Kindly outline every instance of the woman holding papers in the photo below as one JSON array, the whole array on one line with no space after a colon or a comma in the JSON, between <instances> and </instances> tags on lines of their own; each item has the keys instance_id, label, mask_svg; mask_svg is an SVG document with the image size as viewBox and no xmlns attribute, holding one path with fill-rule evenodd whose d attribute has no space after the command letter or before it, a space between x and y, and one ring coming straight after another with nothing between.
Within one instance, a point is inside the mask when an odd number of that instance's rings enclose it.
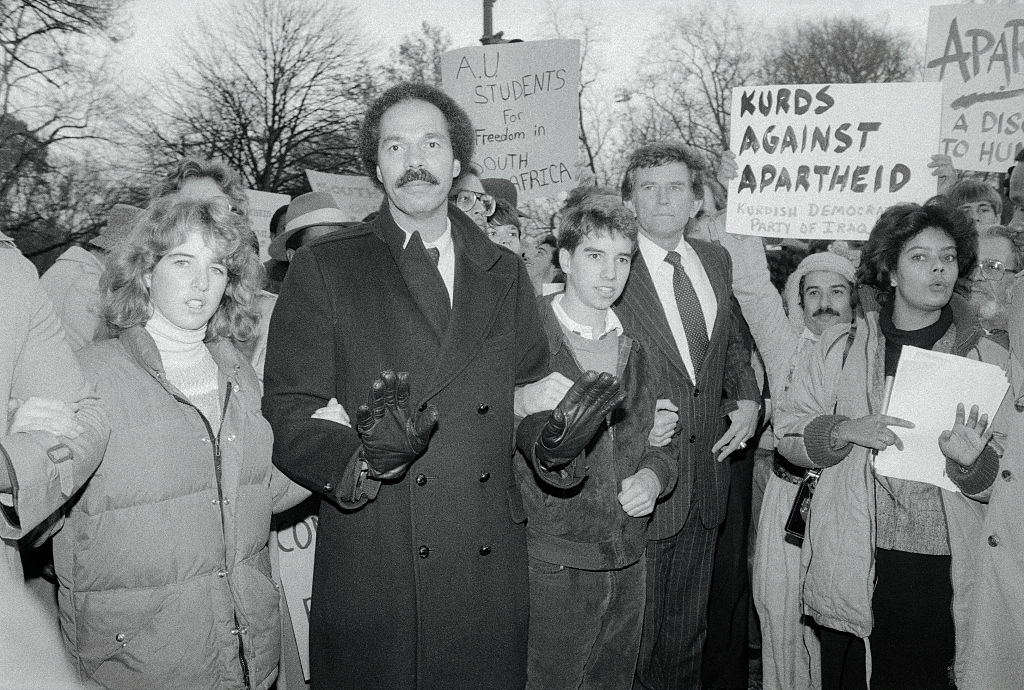
<instances>
[{"instance_id":1,"label":"woman holding papers","mask_svg":"<svg viewBox=\"0 0 1024 690\"><path fill-rule=\"evenodd\" d=\"M774 420L780 451L800 466L824 468L812 502L804 545L804 609L822 628L822 686L827 687L949 687L958 640L953 629L966 623L966 610L953 608L953 590L967 567L962 557L968 547L947 524L947 503L962 498L929 484L880 476L874 471L873 454L890 446L903 449L899 429L914 426L910 421L884 415L886 378L893 375L904 345L1007 365L1007 350L986 339L974 313L954 290L959 277L968 276L975 262L977 242L970 220L957 209L940 202L896 205L883 212L864 247L858 275L860 305L853 327L841 324L824 332L806 370L794 373L794 381ZM958 410L936 410L922 399L919 419L936 414L948 420L949 428L935 439L936 462L948 462L948 473L967 494L979 490L998 467L999 458L986 417L968 402Z\"/></svg>"}]
</instances>

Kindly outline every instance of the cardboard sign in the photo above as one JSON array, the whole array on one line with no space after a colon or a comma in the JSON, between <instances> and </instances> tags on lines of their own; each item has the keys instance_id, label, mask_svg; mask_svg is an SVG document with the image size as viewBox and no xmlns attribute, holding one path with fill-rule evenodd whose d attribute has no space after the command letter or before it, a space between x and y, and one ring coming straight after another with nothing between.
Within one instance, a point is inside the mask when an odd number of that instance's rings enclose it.
<instances>
[{"instance_id":1,"label":"cardboard sign","mask_svg":"<svg viewBox=\"0 0 1024 690\"><path fill-rule=\"evenodd\" d=\"M579 133L579 42L575 40L550 40L544 41L469 47L444 53L441 58L442 86L469 114L475 130L475 161L482 169L484 178L499 177L508 179L516 186L519 202L540 197L553 197L578 185L579 169L577 164Z\"/></svg>"},{"instance_id":2,"label":"cardboard sign","mask_svg":"<svg viewBox=\"0 0 1024 690\"><path fill-rule=\"evenodd\" d=\"M309 621L318 516L306 514L301 520L288 524L279 524L275 534L278 542L281 584L284 588L286 600L294 631L301 664L306 681L310 679L309 664Z\"/></svg>"},{"instance_id":3,"label":"cardboard sign","mask_svg":"<svg viewBox=\"0 0 1024 690\"><path fill-rule=\"evenodd\" d=\"M1015 155L1024 145L1024 6L1015 4L962 4L931 7L925 57L925 78L943 83L941 146L939 152L949 155L958 169L1004 173L1013 164Z\"/></svg>"},{"instance_id":4,"label":"cardboard sign","mask_svg":"<svg viewBox=\"0 0 1024 690\"><path fill-rule=\"evenodd\" d=\"M784 238L865 240L881 212L897 202L923 202L936 193L936 179L927 167L939 137L941 86L935 83L887 83L769 86L734 88L732 98L730 151L736 152L739 174L729 185L727 227L729 233Z\"/></svg>"},{"instance_id":5,"label":"cardboard sign","mask_svg":"<svg viewBox=\"0 0 1024 690\"><path fill-rule=\"evenodd\" d=\"M260 259L265 262L270 258L268 251L270 240L270 222L275 212L281 207L290 203L290 197L287 195L246 189L249 209L248 214L252 228L258 238L260 247Z\"/></svg>"},{"instance_id":6,"label":"cardboard sign","mask_svg":"<svg viewBox=\"0 0 1024 690\"><path fill-rule=\"evenodd\" d=\"M342 175L306 170L311 190L331 193L339 209L344 213L346 221L362 221L369 213L379 210L383 197L383 192L366 175Z\"/></svg>"}]
</instances>

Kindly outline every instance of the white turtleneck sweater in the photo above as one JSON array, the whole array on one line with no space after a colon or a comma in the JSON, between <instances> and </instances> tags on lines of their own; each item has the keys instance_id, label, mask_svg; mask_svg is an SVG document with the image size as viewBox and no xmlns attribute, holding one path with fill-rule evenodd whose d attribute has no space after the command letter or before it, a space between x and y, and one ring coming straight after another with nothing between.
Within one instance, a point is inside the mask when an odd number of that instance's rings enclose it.
<instances>
[{"instance_id":1,"label":"white turtleneck sweater","mask_svg":"<svg viewBox=\"0 0 1024 690\"><path fill-rule=\"evenodd\" d=\"M199 409L215 431L220 427L221 418L219 387L219 371L216 363L204 342L206 327L196 330L182 329L172 323L155 308L145 327L153 338L160 354L166 377L187 399Z\"/></svg>"}]
</instances>

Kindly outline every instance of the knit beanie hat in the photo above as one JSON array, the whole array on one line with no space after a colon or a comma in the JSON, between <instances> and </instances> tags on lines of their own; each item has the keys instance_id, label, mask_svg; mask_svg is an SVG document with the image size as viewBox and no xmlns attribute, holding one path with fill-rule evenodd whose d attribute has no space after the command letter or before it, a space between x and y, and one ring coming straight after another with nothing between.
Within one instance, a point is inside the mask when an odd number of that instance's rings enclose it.
<instances>
[{"instance_id":1,"label":"knit beanie hat","mask_svg":"<svg viewBox=\"0 0 1024 690\"><path fill-rule=\"evenodd\" d=\"M800 283L803 276L815 271L826 271L838 274L850 282L853 287L856 283L855 268L849 260L830 251L826 251L809 255L805 258L801 262L787 279L784 298L791 327L795 333L802 333L805 326L803 310L800 305Z\"/></svg>"}]
</instances>

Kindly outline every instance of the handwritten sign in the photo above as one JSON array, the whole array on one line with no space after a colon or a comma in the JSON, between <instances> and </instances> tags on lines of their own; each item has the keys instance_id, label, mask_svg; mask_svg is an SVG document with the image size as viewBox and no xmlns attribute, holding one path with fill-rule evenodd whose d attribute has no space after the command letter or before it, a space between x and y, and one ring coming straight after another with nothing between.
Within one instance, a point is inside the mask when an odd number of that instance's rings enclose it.
<instances>
[{"instance_id":1,"label":"handwritten sign","mask_svg":"<svg viewBox=\"0 0 1024 690\"><path fill-rule=\"evenodd\" d=\"M270 242L270 222L275 212L281 207L290 203L290 197L287 195L247 189L246 194L248 202L248 214L252 228L259 241L261 262L269 260L268 250Z\"/></svg>"},{"instance_id":2,"label":"handwritten sign","mask_svg":"<svg viewBox=\"0 0 1024 690\"><path fill-rule=\"evenodd\" d=\"M776 237L865 240L879 215L891 204L908 201L921 203L936 193L936 181L927 167L939 137L941 85L933 83L890 83L771 86L734 88L732 97L730 150L736 152L739 174L729 185L727 231L736 234Z\"/></svg>"},{"instance_id":3,"label":"handwritten sign","mask_svg":"<svg viewBox=\"0 0 1024 690\"><path fill-rule=\"evenodd\" d=\"M313 571L318 519L316 515L306 514L300 521L278 524L276 534L278 543L280 566L280 579L285 591L285 596L295 635L301 665L306 681L310 679L309 664L309 615L311 604Z\"/></svg>"},{"instance_id":4,"label":"handwritten sign","mask_svg":"<svg viewBox=\"0 0 1024 690\"><path fill-rule=\"evenodd\" d=\"M483 170L483 177L501 177L509 180L516 186L520 202L540 197L553 197L576 186L580 174L577 162L579 135L579 43L576 39L543 41L470 47L444 53L441 59L442 87L467 111L474 125L476 149L475 161Z\"/></svg>"},{"instance_id":5,"label":"handwritten sign","mask_svg":"<svg viewBox=\"0 0 1024 690\"><path fill-rule=\"evenodd\" d=\"M312 191L331 192L338 207L345 215L345 221L362 221L369 213L379 210L384 194L369 177L362 175L341 175L305 170Z\"/></svg>"},{"instance_id":6,"label":"handwritten sign","mask_svg":"<svg viewBox=\"0 0 1024 690\"><path fill-rule=\"evenodd\" d=\"M1014 155L1024 147L1024 6L1015 4L987 5L964 4L930 7L924 78L943 83L941 152L951 156L955 168L977 171L1002 172L1014 164Z\"/></svg>"}]
</instances>

